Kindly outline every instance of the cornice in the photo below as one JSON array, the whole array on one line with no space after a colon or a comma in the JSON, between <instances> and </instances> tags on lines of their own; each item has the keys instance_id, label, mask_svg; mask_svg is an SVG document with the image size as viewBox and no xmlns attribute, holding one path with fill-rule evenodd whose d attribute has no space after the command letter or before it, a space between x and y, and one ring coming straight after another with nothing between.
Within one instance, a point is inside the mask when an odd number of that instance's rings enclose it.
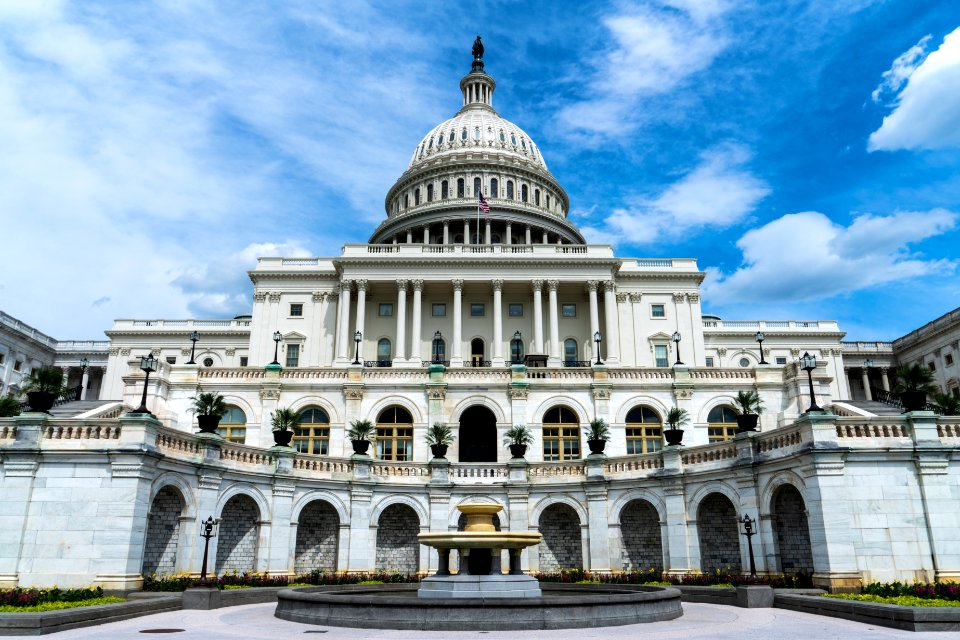
<instances>
[{"instance_id":1,"label":"cornice","mask_svg":"<svg viewBox=\"0 0 960 640\"><path fill-rule=\"evenodd\" d=\"M522 260L518 259L501 259L492 257L488 254L479 254L483 257L475 258L471 256L458 257L455 261L446 256L441 256L434 260L421 258L393 257L388 256L347 258L343 257L335 259L334 263L340 271L345 266L370 266L383 267L387 264L394 265L435 267L442 266L447 266L451 264L490 267L570 266L572 261L571 256L567 256L555 258L538 258ZM620 259L612 258L583 258L577 257L575 264L585 266L618 267L621 263Z\"/></svg>"}]
</instances>

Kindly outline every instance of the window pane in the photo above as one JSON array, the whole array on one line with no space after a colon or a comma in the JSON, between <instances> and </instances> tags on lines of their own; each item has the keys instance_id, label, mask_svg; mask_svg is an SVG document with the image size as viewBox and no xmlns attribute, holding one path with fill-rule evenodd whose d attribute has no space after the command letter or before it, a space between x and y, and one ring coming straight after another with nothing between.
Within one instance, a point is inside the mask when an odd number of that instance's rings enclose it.
<instances>
[{"instance_id":1,"label":"window pane","mask_svg":"<svg viewBox=\"0 0 960 640\"><path fill-rule=\"evenodd\" d=\"M295 344L287 345L286 350L286 367L297 367L299 358L299 345Z\"/></svg>"},{"instance_id":2,"label":"window pane","mask_svg":"<svg viewBox=\"0 0 960 640\"><path fill-rule=\"evenodd\" d=\"M561 304L562 313L562 317L568 318L572 318L576 317L576 304Z\"/></svg>"},{"instance_id":3,"label":"window pane","mask_svg":"<svg viewBox=\"0 0 960 640\"><path fill-rule=\"evenodd\" d=\"M509 317L523 317L523 303L510 303L508 306L508 313Z\"/></svg>"},{"instance_id":4,"label":"window pane","mask_svg":"<svg viewBox=\"0 0 960 640\"><path fill-rule=\"evenodd\" d=\"M379 303L379 315L383 317L393 317L393 303Z\"/></svg>"},{"instance_id":5,"label":"window pane","mask_svg":"<svg viewBox=\"0 0 960 640\"><path fill-rule=\"evenodd\" d=\"M655 366L660 367L668 367L667 354L667 349L666 345L655 345Z\"/></svg>"},{"instance_id":6,"label":"window pane","mask_svg":"<svg viewBox=\"0 0 960 640\"><path fill-rule=\"evenodd\" d=\"M446 317L446 305L443 303L434 303L432 306L432 317Z\"/></svg>"},{"instance_id":7,"label":"window pane","mask_svg":"<svg viewBox=\"0 0 960 640\"><path fill-rule=\"evenodd\" d=\"M651 316L657 318L661 318L665 317L665 309L664 305L660 304L651 305Z\"/></svg>"},{"instance_id":8,"label":"window pane","mask_svg":"<svg viewBox=\"0 0 960 640\"><path fill-rule=\"evenodd\" d=\"M472 303L470 306L470 313L472 317L483 317L485 314L485 305L482 303Z\"/></svg>"},{"instance_id":9,"label":"window pane","mask_svg":"<svg viewBox=\"0 0 960 640\"><path fill-rule=\"evenodd\" d=\"M290 304L290 316L298 317L303 315L303 304L300 303Z\"/></svg>"}]
</instances>

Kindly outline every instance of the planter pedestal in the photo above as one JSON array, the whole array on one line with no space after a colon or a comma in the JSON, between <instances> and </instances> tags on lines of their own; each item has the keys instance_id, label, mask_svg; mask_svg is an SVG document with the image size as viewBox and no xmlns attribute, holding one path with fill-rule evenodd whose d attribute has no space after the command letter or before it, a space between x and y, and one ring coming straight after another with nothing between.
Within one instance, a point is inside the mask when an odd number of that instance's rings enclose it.
<instances>
[{"instance_id":1,"label":"planter pedestal","mask_svg":"<svg viewBox=\"0 0 960 640\"><path fill-rule=\"evenodd\" d=\"M184 590L182 597L182 609L207 610L221 608L221 593L219 589L215 587L194 587Z\"/></svg>"}]
</instances>

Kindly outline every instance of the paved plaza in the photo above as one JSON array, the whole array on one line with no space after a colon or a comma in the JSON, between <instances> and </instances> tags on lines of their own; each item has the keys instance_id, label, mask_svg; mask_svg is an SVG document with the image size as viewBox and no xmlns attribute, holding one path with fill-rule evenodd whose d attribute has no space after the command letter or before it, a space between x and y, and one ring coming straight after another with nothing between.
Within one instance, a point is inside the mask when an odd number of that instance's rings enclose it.
<instances>
[{"instance_id":1,"label":"paved plaza","mask_svg":"<svg viewBox=\"0 0 960 640\"><path fill-rule=\"evenodd\" d=\"M778 609L744 609L717 605L684 603L684 616L676 620L649 624L579 630L487 632L433 632L350 629L307 625L280 620L273 616L275 603L239 606L210 611L188 610L164 613L99 626L56 633L45 637L54 639L120 640L155 636L146 630L179 629L184 631L157 635L178 639L217 640L221 638L246 639L267 639L321 636L327 640L361 638L396 639L453 638L482 638L489 640L549 637L556 639L631 638L735 639L817 640L824 639L904 638L945 640L957 634L932 632L916 633Z\"/></svg>"}]
</instances>

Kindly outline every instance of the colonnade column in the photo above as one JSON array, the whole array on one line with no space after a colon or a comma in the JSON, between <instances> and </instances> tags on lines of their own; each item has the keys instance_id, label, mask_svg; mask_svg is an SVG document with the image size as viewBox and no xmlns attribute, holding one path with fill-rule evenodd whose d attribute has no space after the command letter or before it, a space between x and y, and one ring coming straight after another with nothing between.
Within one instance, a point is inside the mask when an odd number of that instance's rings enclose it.
<instances>
[{"instance_id":1,"label":"colonnade column","mask_svg":"<svg viewBox=\"0 0 960 640\"><path fill-rule=\"evenodd\" d=\"M443 224L443 244L448 246L449 242L449 221L444 219Z\"/></svg>"},{"instance_id":2,"label":"colonnade column","mask_svg":"<svg viewBox=\"0 0 960 640\"><path fill-rule=\"evenodd\" d=\"M508 221L506 224L506 239L505 243L508 245L512 245L512 227L511 222Z\"/></svg>"},{"instance_id":3,"label":"colonnade column","mask_svg":"<svg viewBox=\"0 0 960 640\"><path fill-rule=\"evenodd\" d=\"M85 400L86 398L87 389L89 382L89 377L88 368L83 368L82 372L81 383L81 391L80 400Z\"/></svg>"},{"instance_id":4,"label":"colonnade column","mask_svg":"<svg viewBox=\"0 0 960 640\"><path fill-rule=\"evenodd\" d=\"M868 368L864 366L861 370L862 378L862 383L866 401L873 401L872 394L870 387L869 376L869 372Z\"/></svg>"},{"instance_id":5,"label":"colonnade column","mask_svg":"<svg viewBox=\"0 0 960 640\"><path fill-rule=\"evenodd\" d=\"M462 367L462 352L461 348L462 336L462 304L461 299L462 297L463 279L456 279L452 281L453 289L453 335L452 339L450 363L451 367Z\"/></svg>"},{"instance_id":6,"label":"colonnade column","mask_svg":"<svg viewBox=\"0 0 960 640\"><path fill-rule=\"evenodd\" d=\"M497 367L504 366L503 350L502 311L502 293L503 279L495 279L492 281L493 291L493 310L494 322L493 333L492 366Z\"/></svg>"},{"instance_id":7,"label":"colonnade column","mask_svg":"<svg viewBox=\"0 0 960 640\"><path fill-rule=\"evenodd\" d=\"M487 218L485 226L485 244L489 245L492 244L492 238L491 221ZM479 233L479 228L478 231Z\"/></svg>"},{"instance_id":8,"label":"colonnade column","mask_svg":"<svg viewBox=\"0 0 960 640\"><path fill-rule=\"evenodd\" d=\"M395 353L394 359L401 361L406 360L406 351L405 347L406 341L406 299L408 280L401 279L397 281L398 290L397 311L397 323Z\"/></svg>"},{"instance_id":9,"label":"colonnade column","mask_svg":"<svg viewBox=\"0 0 960 640\"><path fill-rule=\"evenodd\" d=\"M542 243L544 244L548 244L549 242L549 238L548 231L544 229L543 234L543 239Z\"/></svg>"},{"instance_id":10,"label":"colonnade column","mask_svg":"<svg viewBox=\"0 0 960 640\"><path fill-rule=\"evenodd\" d=\"M413 290L411 344L409 362L419 366L421 360L420 355L421 313L421 301L423 285L423 280L419 279L411 280Z\"/></svg>"},{"instance_id":11,"label":"colonnade column","mask_svg":"<svg viewBox=\"0 0 960 640\"><path fill-rule=\"evenodd\" d=\"M470 224L469 220L464 220L464 244L471 244L470 229Z\"/></svg>"},{"instance_id":12,"label":"colonnade column","mask_svg":"<svg viewBox=\"0 0 960 640\"><path fill-rule=\"evenodd\" d=\"M599 321L598 306L597 289L600 282L591 280L586 283L586 287L588 292L589 302L590 324L590 340L592 341L594 336L599 330ZM598 353L593 353L593 358L595 361L598 357ZM590 344L596 344L594 341Z\"/></svg>"},{"instance_id":13,"label":"colonnade column","mask_svg":"<svg viewBox=\"0 0 960 640\"><path fill-rule=\"evenodd\" d=\"M407 231L406 238L406 243L410 245L413 241L413 234L412 230L408 229Z\"/></svg>"},{"instance_id":14,"label":"colonnade column","mask_svg":"<svg viewBox=\"0 0 960 640\"><path fill-rule=\"evenodd\" d=\"M367 280L355 280L358 293L356 305L355 331L360 332L362 339L366 337L364 333L365 323L365 310L366 298ZM362 352L362 343L361 350Z\"/></svg>"},{"instance_id":15,"label":"colonnade column","mask_svg":"<svg viewBox=\"0 0 960 640\"><path fill-rule=\"evenodd\" d=\"M341 294L339 298L337 329L337 351L336 356L338 360L344 361L348 359L348 335L349 319L351 299L351 281L345 280L340 283Z\"/></svg>"},{"instance_id":16,"label":"colonnade column","mask_svg":"<svg viewBox=\"0 0 960 640\"><path fill-rule=\"evenodd\" d=\"M603 338L607 345L607 362L619 363L619 332L618 313L615 295L615 284L613 280L603 282L606 326L606 334Z\"/></svg>"},{"instance_id":17,"label":"colonnade column","mask_svg":"<svg viewBox=\"0 0 960 640\"><path fill-rule=\"evenodd\" d=\"M532 280L533 294L534 326L534 342L532 346L532 353L539 354L543 354L543 321L542 298L541 294L543 284L543 280ZM529 245L529 227L527 227L528 243Z\"/></svg>"},{"instance_id":18,"label":"colonnade column","mask_svg":"<svg viewBox=\"0 0 960 640\"><path fill-rule=\"evenodd\" d=\"M423 244L428 244L430 243L429 234L430 229L429 225L425 225L423 229Z\"/></svg>"},{"instance_id":19,"label":"colonnade column","mask_svg":"<svg viewBox=\"0 0 960 640\"><path fill-rule=\"evenodd\" d=\"M551 280L547 282L548 287L549 323L550 336L549 359L548 361L550 366L560 366L560 348L557 291L559 283L557 280Z\"/></svg>"},{"instance_id":20,"label":"colonnade column","mask_svg":"<svg viewBox=\"0 0 960 640\"><path fill-rule=\"evenodd\" d=\"M532 232L531 227L527 224L525 231L525 244L527 245L531 245L532 243Z\"/></svg>"},{"instance_id":21,"label":"colonnade column","mask_svg":"<svg viewBox=\"0 0 960 640\"><path fill-rule=\"evenodd\" d=\"M890 390L889 369L885 368L881 368L881 379L882 387L885 392L889 392Z\"/></svg>"}]
</instances>

